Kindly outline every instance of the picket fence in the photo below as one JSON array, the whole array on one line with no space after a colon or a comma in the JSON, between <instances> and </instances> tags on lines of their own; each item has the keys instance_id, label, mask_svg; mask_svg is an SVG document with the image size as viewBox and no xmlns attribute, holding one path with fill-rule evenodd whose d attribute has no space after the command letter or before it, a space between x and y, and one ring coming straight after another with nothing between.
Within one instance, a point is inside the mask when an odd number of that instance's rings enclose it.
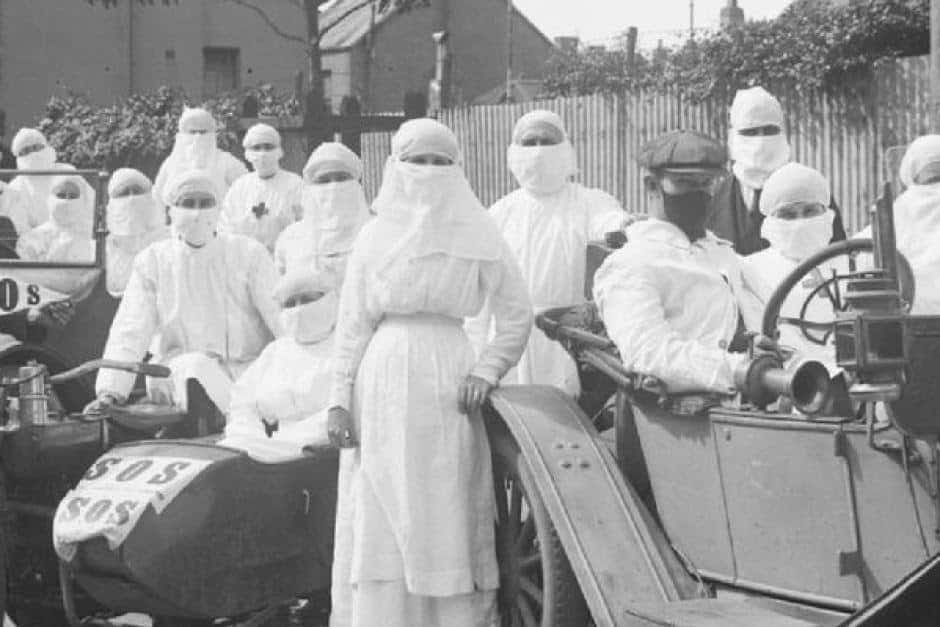
<instances>
[{"instance_id":1,"label":"picket fence","mask_svg":"<svg viewBox=\"0 0 940 627\"><path fill-rule=\"evenodd\" d=\"M628 210L645 211L647 202L635 156L645 142L665 132L679 128L698 130L717 138L726 139L730 96L693 103L678 91L663 93L637 93L573 97L516 104L464 107L444 111L439 119L453 129L462 143L467 177L483 202L488 206L515 186L506 166L506 151L514 121L528 110L539 108L555 111L563 118L577 152L580 182L614 193ZM928 57L914 57L881 62L876 68L873 82L866 95L833 97L828 95L787 93L765 84L780 97L786 112L793 159L821 170L830 180L837 203L843 208L848 229L852 232L867 224L869 210L884 180L893 179L902 146L929 129ZM390 150L391 133L371 133L363 136L362 155L365 166L364 183L370 199L381 182L382 168Z\"/></svg>"}]
</instances>

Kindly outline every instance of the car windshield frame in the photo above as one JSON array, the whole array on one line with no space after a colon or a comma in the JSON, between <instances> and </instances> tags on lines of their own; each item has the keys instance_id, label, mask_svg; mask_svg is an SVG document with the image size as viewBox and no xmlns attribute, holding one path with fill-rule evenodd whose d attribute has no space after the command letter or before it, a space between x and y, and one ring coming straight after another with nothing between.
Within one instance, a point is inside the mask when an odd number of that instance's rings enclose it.
<instances>
[{"instance_id":1,"label":"car windshield frame","mask_svg":"<svg viewBox=\"0 0 940 627\"><path fill-rule=\"evenodd\" d=\"M92 186L95 190L95 200L93 230L92 236L95 241L95 252L94 259L88 262L73 262L39 261L16 259L0 259L0 268L23 268L36 269L40 268L57 269L103 269L105 265L105 244L107 235L106 218L106 182L110 175L107 171L95 169L46 169L36 170L0 169L0 179L19 176L80 176L87 181L91 178L93 182ZM18 239L23 234L17 233Z\"/></svg>"}]
</instances>

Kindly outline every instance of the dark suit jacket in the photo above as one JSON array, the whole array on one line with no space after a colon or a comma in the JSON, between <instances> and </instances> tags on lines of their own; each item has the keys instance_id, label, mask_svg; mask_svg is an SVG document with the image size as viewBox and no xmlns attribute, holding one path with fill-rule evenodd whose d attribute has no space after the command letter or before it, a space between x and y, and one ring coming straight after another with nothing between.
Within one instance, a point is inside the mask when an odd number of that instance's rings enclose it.
<instances>
[{"instance_id":1,"label":"dark suit jacket","mask_svg":"<svg viewBox=\"0 0 940 627\"><path fill-rule=\"evenodd\" d=\"M713 202L706 223L706 227L720 237L733 243L735 251L743 256L768 248L770 244L759 235L764 218L758 209L750 211L744 198L739 180L734 176L729 176L722 182L713 198ZM830 206L834 213L832 242L844 240L846 236L840 210L833 199Z\"/></svg>"}]
</instances>

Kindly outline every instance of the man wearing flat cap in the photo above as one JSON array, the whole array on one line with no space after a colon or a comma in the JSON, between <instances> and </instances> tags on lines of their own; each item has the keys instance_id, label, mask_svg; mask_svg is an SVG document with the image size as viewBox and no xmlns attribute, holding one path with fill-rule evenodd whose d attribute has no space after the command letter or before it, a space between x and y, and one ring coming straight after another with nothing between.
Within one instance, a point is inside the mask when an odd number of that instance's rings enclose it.
<instances>
[{"instance_id":1,"label":"man wearing flat cap","mask_svg":"<svg viewBox=\"0 0 940 627\"><path fill-rule=\"evenodd\" d=\"M650 218L627 227L628 243L608 257L595 275L593 295L610 337L618 347L625 367L635 373L657 378L670 393L695 391L734 392L733 372L747 357L727 350L742 327L759 328L760 306L742 287L740 261L731 244L707 231L704 225L714 188L725 173L726 154L724 146L703 134L687 131L673 131L647 144L638 159L645 172L644 183L651 197Z\"/></svg>"}]
</instances>

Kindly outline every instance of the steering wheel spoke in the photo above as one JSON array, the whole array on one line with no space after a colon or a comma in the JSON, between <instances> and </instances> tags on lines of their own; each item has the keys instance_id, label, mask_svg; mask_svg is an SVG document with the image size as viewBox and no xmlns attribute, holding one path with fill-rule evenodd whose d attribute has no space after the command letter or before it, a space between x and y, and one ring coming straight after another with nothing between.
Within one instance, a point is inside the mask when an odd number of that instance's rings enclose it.
<instances>
[{"instance_id":1,"label":"steering wheel spoke","mask_svg":"<svg viewBox=\"0 0 940 627\"><path fill-rule=\"evenodd\" d=\"M803 261L787 275L768 300L763 317L762 334L768 337L779 337L778 328L781 323L797 327L806 339L818 345L828 345L834 332L834 321L822 322L807 320L807 314L812 303L818 298L828 300L835 314L846 311L848 306L844 301L841 283L855 278L860 254L872 254L873 242L869 239L853 239L832 244ZM910 263L898 252L898 266L902 301L909 309L914 297L914 283ZM809 291L799 310L799 317L780 316L781 308L792 291L800 284ZM848 258L848 273L841 273L835 268L830 268L831 277L826 278L820 268L825 262L843 256Z\"/></svg>"}]
</instances>

